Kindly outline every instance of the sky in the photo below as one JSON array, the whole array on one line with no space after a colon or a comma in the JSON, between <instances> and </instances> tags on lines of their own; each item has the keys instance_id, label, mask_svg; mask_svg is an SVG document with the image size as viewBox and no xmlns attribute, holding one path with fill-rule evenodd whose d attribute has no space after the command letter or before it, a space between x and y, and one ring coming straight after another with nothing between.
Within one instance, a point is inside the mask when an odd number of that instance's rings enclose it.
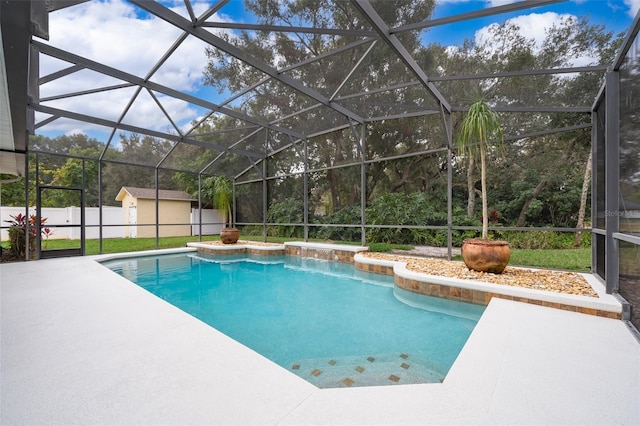
<instances>
[{"instance_id":1,"label":"sky","mask_svg":"<svg viewBox=\"0 0 640 426\"><path fill-rule=\"evenodd\" d=\"M508 19L516 19L527 36L535 36L539 37L544 35L544 29L558 19L557 14L570 14L576 16L588 16L591 23L605 26L610 31L615 33L624 32L631 24L640 6L640 0L572 0L552 5L554 13L544 13L547 8L543 7L494 16L435 28L430 31L438 40L453 40L455 45L466 38L474 38L475 33L494 23ZM498 6L515 2L510 0L471 1L461 0L440 0L434 14L434 18L442 17L476 10L486 7Z\"/></svg>"},{"instance_id":2,"label":"sky","mask_svg":"<svg viewBox=\"0 0 640 426\"><path fill-rule=\"evenodd\" d=\"M180 35L179 31L159 19L150 17L123 0L95 0L50 13L50 44L54 46L142 77L146 76L151 68ZM603 25L615 33L627 31L640 7L640 0L572 0L552 6L554 13L543 7L433 28L422 34L425 42L437 41L445 45L460 44L466 38L474 39L483 35L488 26L509 19L517 23L525 36L541 40L545 29L557 22L563 14L589 16L592 23ZM225 98L211 88L202 86L202 73L207 63L203 43L190 36L151 79L156 82L184 92L206 97L215 103ZM122 121L131 125L150 126L157 130L175 133L174 124L184 131L189 123L206 112L200 107L167 97L157 98L174 122L169 121L150 95L143 91ZM127 88L97 94L58 99L49 105L117 121L130 99L135 89ZM78 91L122 83L88 71L82 71L41 86L40 99L71 91ZM40 129L36 133L53 137L62 134L84 133L104 141L109 135L110 129L59 119ZM464 0L438 0L433 19L508 3L512 0L468 1ZM226 22L252 22L251 17L245 14L241 0L232 0L211 19ZM66 67L70 64L41 55L41 77ZM186 17L184 3L178 0L162 0L164 4ZM192 4L197 15L208 9L210 2L194 0ZM48 117L44 114L36 113L36 123Z\"/></svg>"}]
</instances>

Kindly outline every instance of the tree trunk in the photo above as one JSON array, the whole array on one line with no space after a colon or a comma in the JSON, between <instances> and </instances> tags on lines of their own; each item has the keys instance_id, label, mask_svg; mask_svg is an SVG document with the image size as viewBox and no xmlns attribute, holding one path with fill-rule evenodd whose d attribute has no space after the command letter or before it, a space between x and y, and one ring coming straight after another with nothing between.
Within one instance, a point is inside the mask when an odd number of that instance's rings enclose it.
<instances>
[{"instance_id":1,"label":"tree trunk","mask_svg":"<svg viewBox=\"0 0 640 426\"><path fill-rule=\"evenodd\" d=\"M529 208L532 201L537 198L548 182L545 178L538 183L531 196L527 197L527 198L522 208L518 219L517 226L522 228L525 224L526 218L526 214Z\"/></svg>"},{"instance_id":2,"label":"tree trunk","mask_svg":"<svg viewBox=\"0 0 640 426\"><path fill-rule=\"evenodd\" d=\"M488 236L488 204L487 200L486 177L486 168L485 151L484 144L480 144L481 166L481 188L482 192L481 196L482 200L482 209L483 213L482 226L482 238L487 240Z\"/></svg>"},{"instance_id":3,"label":"tree trunk","mask_svg":"<svg viewBox=\"0 0 640 426\"><path fill-rule=\"evenodd\" d=\"M524 226L526 221L526 213L528 212L531 202L538 197L541 192L546 186L549 183L545 176L538 184L534 190L533 194L526 199L525 203L522 208L518 219L517 226L520 227ZM558 163L560 165L564 164L568 161L570 156L573 151L573 147L575 144L575 139L573 139L568 145L564 151L562 156Z\"/></svg>"},{"instance_id":4,"label":"tree trunk","mask_svg":"<svg viewBox=\"0 0 640 426\"><path fill-rule=\"evenodd\" d=\"M327 180L328 180L330 189L332 202L334 211L339 210L342 205L342 201L340 197L340 179L336 169L329 169L327 172ZM334 161L331 160L331 155L328 147L326 159L327 166L332 166L341 163L343 158L342 152L340 144L340 139L337 133L332 134L332 146L335 147L334 156Z\"/></svg>"},{"instance_id":5,"label":"tree trunk","mask_svg":"<svg viewBox=\"0 0 640 426\"><path fill-rule=\"evenodd\" d=\"M473 177L474 172L475 168L475 162L473 156L469 156L469 163L467 171L467 182L468 196L467 213L468 217L472 218L474 214L475 206L475 193L476 195L475 187L475 183Z\"/></svg>"},{"instance_id":6,"label":"tree trunk","mask_svg":"<svg viewBox=\"0 0 640 426\"><path fill-rule=\"evenodd\" d=\"M336 211L340 209L341 203L339 191L339 184L338 180L335 170L331 169L327 171L327 179L329 184L333 209Z\"/></svg>"},{"instance_id":7,"label":"tree trunk","mask_svg":"<svg viewBox=\"0 0 640 426\"><path fill-rule=\"evenodd\" d=\"M415 159L410 162L408 166L402 168L402 171L399 173L400 177L398 181L392 185L389 192L394 193L396 192L405 185L410 182L410 178L415 170L413 169L419 164L419 160Z\"/></svg>"},{"instance_id":8,"label":"tree trunk","mask_svg":"<svg viewBox=\"0 0 640 426\"><path fill-rule=\"evenodd\" d=\"M590 184L591 177L592 157L592 153L590 152L585 168L585 170L582 188L580 205L578 214L578 218L576 228L584 228L585 211L586 212L587 197ZM574 247L580 247L581 243L581 232L578 232L575 234Z\"/></svg>"}]
</instances>

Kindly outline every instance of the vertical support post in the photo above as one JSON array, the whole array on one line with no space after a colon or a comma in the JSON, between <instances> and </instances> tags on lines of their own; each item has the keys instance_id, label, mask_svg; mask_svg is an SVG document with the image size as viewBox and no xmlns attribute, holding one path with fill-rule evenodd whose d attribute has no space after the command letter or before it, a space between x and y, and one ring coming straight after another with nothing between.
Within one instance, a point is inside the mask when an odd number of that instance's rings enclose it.
<instances>
[{"instance_id":1,"label":"vertical support post","mask_svg":"<svg viewBox=\"0 0 640 426\"><path fill-rule=\"evenodd\" d=\"M233 208L232 214L231 221L232 219L231 226L232 227L236 227L237 219L237 213L236 192L236 178L234 177L232 181L232 210Z\"/></svg>"},{"instance_id":2,"label":"vertical support post","mask_svg":"<svg viewBox=\"0 0 640 426\"><path fill-rule=\"evenodd\" d=\"M446 112L442 103L440 105L440 112L442 123L444 128L447 146L447 259L451 260L453 255L452 252L453 241L452 230L452 200L453 196L452 192L453 184L453 130L452 116L450 112Z\"/></svg>"},{"instance_id":3,"label":"vertical support post","mask_svg":"<svg viewBox=\"0 0 640 426\"><path fill-rule=\"evenodd\" d=\"M155 183L155 238L155 248L159 250L159 174L158 167L154 167L155 175L154 173Z\"/></svg>"},{"instance_id":4,"label":"vertical support post","mask_svg":"<svg viewBox=\"0 0 640 426\"><path fill-rule=\"evenodd\" d=\"M304 155L303 164L303 199L304 211L303 215L304 227L304 241L307 242L309 235L309 211L308 204L309 200L308 187L308 140L306 137L303 142L303 151Z\"/></svg>"},{"instance_id":5,"label":"vertical support post","mask_svg":"<svg viewBox=\"0 0 640 426\"><path fill-rule=\"evenodd\" d=\"M29 157L28 152L25 155L25 212L28 219L29 190L29 164L28 157ZM24 247L28 247L28 232L26 232L25 238L25 242L26 246ZM29 260L29 256L27 254L25 260ZM36 164L37 166L37 161ZM28 225L28 220L27 223Z\"/></svg>"},{"instance_id":6,"label":"vertical support post","mask_svg":"<svg viewBox=\"0 0 640 426\"><path fill-rule=\"evenodd\" d=\"M85 255L85 238L86 234L85 219L85 197L86 189L85 191L86 183L86 160L82 158L82 183L80 193L80 221L81 225L80 230L80 241L81 239L80 255L83 256Z\"/></svg>"},{"instance_id":7,"label":"vertical support post","mask_svg":"<svg viewBox=\"0 0 640 426\"><path fill-rule=\"evenodd\" d=\"M614 239L613 234L619 231L619 216L620 212L619 189L619 71L608 71L606 75L606 87L605 102L606 112L605 133L606 131L605 144L607 154L605 158L605 232L606 236L605 249L605 276L606 292L610 294L619 288L618 240Z\"/></svg>"},{"instance_id":8,"label":"vertical support post","mask_svg":"<svg viewBox=\"0 0 640 426\"><path fill-rule=\"evenodd\" d=\"M34 233L36 241L36 245L37 259L41 259L41 241L39 237L40 233L40 224L42 219L41 212L41 193L42 189L39 184L36 187L36 210L35 231ZM29 227L28 225L30 221L28 215L26 219L27 226L25 236L25 249L28 257L30 257L30 248L28 239L29 231Z\"/></svg>"},{"instance_id":9,"label":"vertical support post","mask_svg":"<svg viewBox=\"0 0 640 426\"><path fill-rule=\"evenodd\" d=\"M98 198L99 220L99 254L103 254L103 218L102 187L102 159L98 159Z\"/></svg>"},{"instance_id":10,"label":"vertical support post","mask_svg":"<svg viewBox=\"0 0 640 426\"><path fill-rule=\"evenodd\" d=\"M268 188L266 176L267 176L267 157L263 158L262 179L262 184L263 206L262 216L263 222L263 241L266 242L267 240L267 217L268 195Z\"/></svg>"},{"instance_id":11,"label":"vertical support post","mask_svg":"<svg viewBox=\"0 0 640 426\"><path fill-rule=\"evenodd\" d=\"M598 132L599 128L597 107L591 112L591 138L592 168L591 191L591 228L593 229L597 227L597 222L598 208L597 199L598 189L597 185L598 175L603 171L597 170L598 158L600 154L597 149L598 143ZM591 231L591 270L593 274L597 269L597 234Z\"/></svg>"},{"instance_id":12,"label":"vertical support post","mask_svg":"<svg viewBox=\"0 0 640 426\"><path fill-rule=\"evenodd\" d=\"M267 219L268 197L267 172L268 174L267 161L268 155L267 151L269 134L269 129L265 129L265 143L264 158L262 162L262 184L263 206L262 216L263 224L263 241L266 242L267 240Z\"/></svg>"},{"instance_id":13,"label":"vertical support post","mask_svg":"<svg viewBox=\"0 0 640 426\"><path fill-rule=\"evenodd\" d=\"M199 237L198 241L202 243L202 174L198 172L198 210L199 214L198 221L198 230L199 228L198 237Z\"/></svg>"},{"instance_id":14,"label":"vertical support post","mask_svg":"<svg viewBox=\"0 0 640 426\"><path fill-rule=\"evenodd\" d=\"M366 153L366 131L365 133L366 124L362 124L360 136L361 165L361 245L365 247L366 241L366 199L367 201L366 192L366 165L365 161Z\"/></svg>"},{"instance_id":15,"label":"vertical support post","mask_svg":"<svg viewBox=\"0 0 640 426\"><path fill-rule=\"evenodd\" d=\"M452 248L453 244L452 227L453 223L452 212L453 190L453 138L452 133L453 125L451 113L448 113L448 123L450 131L448 133L448 141L449 147L447 152L448 156L448 161L447 180L448 184L447 195L448 200L447 203L448 214L447 218L448 236L447 234L448 242L447 260L452 260Z\"/></svg>"}]
</instances>

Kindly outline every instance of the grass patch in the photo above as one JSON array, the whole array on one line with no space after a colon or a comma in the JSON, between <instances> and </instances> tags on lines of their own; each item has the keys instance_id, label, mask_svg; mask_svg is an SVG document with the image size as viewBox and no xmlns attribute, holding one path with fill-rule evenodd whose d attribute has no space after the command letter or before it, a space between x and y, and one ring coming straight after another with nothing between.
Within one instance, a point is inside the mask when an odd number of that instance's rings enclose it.
<instances>
[{"instance_id":1,"label":"grass patch","mask_svg":"<svg viewBox=\"0 0 640 426\"><path fill-rule=\"evenodd\" d=\"M509 265L514 266L519 266L532 267L546 269L552 269L569 270L579 272L591 272L591 248L567 249L517 249L511 248L511 255ZM462 260L462 256L457 256L453 259Z\"/></svg>"},{"instance_id":2,"label":"grass patch","mask_svg":"<svg viewBox=\"0 0 640 426\"><path fill-rule=\"evenodd\" d=\"M586 272L590 272L591 248L569 249L512 249L510 265L552 269L559 269ZM156 249L156 238L120 238L118 239L104 239L102 253L108 253L130 252ZM198 236L186 236L184 237L165 237L159 239L159 248L168 248L185 247L188 242L198 242ZM382 243L373 243L369 245L371 252L389 252L394 249L401 250L410 250L413 246ZM54 249L75 248L79 247L79 241L71 240L50 240L45 243L47 249ZM87 255L93 255L100 254L98 240L86 240L85 251ZM266 242L279 243L301 240L297 238L268 237ZM262 236L241 236L241 239L253 241L263 241ZM203 241L220 240L218 235L203 236ZM310 238L310 242L326 243L328 241L320 239L314 240ZM336 244L360 244L353 242L336 242ZM7 248L8 242L2 242L3 247ZM460 260L459 256L455 258Z\"/></svg>"},{"instance_id":3,"label":"grass patch","mask_svg":"<svg viewBox=\"0 0 640 426\"><path fill-rule=\"evenodd\" d=\"M115 239L103 239L103 248L102 252L106 254L111 253L130 252L156 249L156 238L117 238ZM184 237L168 237L160 238L158 248L162 249L167 248L185 247L188 242L198 242L198 236L186 236ZM81 244L76 240L50 240L43 244L45 250L50 250L72 248L78 248ZM91 255L100 254L99 240L85 240L85 255ZM212 236L203 236L203 241L218 240L218 235Z\"/></svg>"},{"instance_id":4,"label":"grass patch","mask_svg":"<svg viewBox=\"0 0 640 426\"><path fill-rule=\"evenodd\" d=\"M591 248L580 248L578 249L512 249L510 264L515 265L554 269L562 269L586 272L591 272Z\"/></svg>"}]
</instances>

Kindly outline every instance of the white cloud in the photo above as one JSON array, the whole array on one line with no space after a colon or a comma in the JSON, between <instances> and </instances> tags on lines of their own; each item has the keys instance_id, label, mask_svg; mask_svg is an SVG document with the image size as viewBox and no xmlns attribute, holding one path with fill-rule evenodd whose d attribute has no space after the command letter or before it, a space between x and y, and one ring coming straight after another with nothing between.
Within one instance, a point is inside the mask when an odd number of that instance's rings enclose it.
<instances>
[{"instance_id":1,"label":"white cloud","mask_svg":"<svg viewBox=\"0 0 640 426\"><path fill-rule=\"evenodd\" d=\"M629 17L630 15L633 19L635 17L637 13L640 8L640 0L624 0L624 4L628 6L631 9L628 11Z\"/></svg>"},{"instance_id":2,"label":"white cloud","mask_svg":"<svg viewBox=\"0 0 640 426\"><path fill-rule=\"evenodd\" d=\"M73 128L71 129L70 129L64 134L68 136L79 134L85 134L85 133L84 129L78 128Z\"/></svg>"},{"instance_id":3,"label":"white cloud","mask_svg":"<svg viewBox=\"0 0 640 426\"><path fill-rule=\"evenodd\" d=\"M494 7L514 3L519 0L485 0L486 7ZM446 4L467 3L473 0L436 0L436 4L440 5L441 4Z\"/></svg>"},{"instance_id":4,"label":"white cloud","mask_svg":"<svg viewBox=\"0 0 640 426\"><path fill-rule=\"evenodd\" d=\"M534 13L527 15L521 15L507 20L505 23L517 25L520 29L520 34L530 40L534 40L536 48L540 48L546 36L546 31L555 25L560 23L565 19L569 19L574 18L573 15L565 14L558 14L554 12L547 12L540 14ZM485 40L490 38L489 26L479 29L475 34L475 39L476 43L480 44Z\"/></svg>"},{"instance_id":5,"label":"white cloud","mask_svg":"<svg viewBox=\"0 0 640 426\"><path fill-rule=\"evenodd\" d=\"M183 32L158 18L148 16L122 0L107 0L89 2L50 13L50 44L61 49L143 78L147 76L155 65ZM152 77L151 81L188 93L195 93L200 89L204 70L207 63L203 42L193 37L188 37ZM115 120L119 119L134 90L124 90L108 91L93 95L74 97L42 104L65 108L85 114ZM124 83L119 80L88 71L81 71L42 85L40 93L41 98L72 92ZM166 131L166 118L150 96L139 101L145 105L137 105L137 110L145 112L144 121L148 127ZM163 106L179 126L203 113L183 102L164 99ZM71 65L41 55L40 75L44 76ZM208 3L192 2L196 15L208 10ZM188 17L183 1L179 3L180 7L171 9L183 16ZM73 129L57 129L66 132L74 130L79 131L75 122ZM50 129L46 125L43 130Z\"/></svg>"},{"instance_id":6,"label":"white cloud","mask_svg":"<svg viewBox=\"0 0 640 426\"><path fill-rule=\"evenodd\" d=\"M513 3L515 3L515 0L488 0L487 3L489 7L495 7Z\"/></svg>"},{"instance_id":7,"label":"white cloud","mask_svg":"<svg viewBox=\"0 0 640 426\"><path fill-rule=\"evenodd\" d=\"M533 40L535 50L541 49L547 33L554 25L559 25L560 23L569 19L577 19L574 15L566 14L559 14L552 12L547 12L539 14L535 13L527 15L523 15L512 18L505 22L517 25L520 29L520 34L529 40ZM593 63L597 58L590 56L588 51L581 56L569 59L569 65L578 67L581 66L586 66ZM491 25L482 28L475 33L474 39L477 44L483 44L484 40L491 40L490 31Z\"/></svg>"}]
</instances>

